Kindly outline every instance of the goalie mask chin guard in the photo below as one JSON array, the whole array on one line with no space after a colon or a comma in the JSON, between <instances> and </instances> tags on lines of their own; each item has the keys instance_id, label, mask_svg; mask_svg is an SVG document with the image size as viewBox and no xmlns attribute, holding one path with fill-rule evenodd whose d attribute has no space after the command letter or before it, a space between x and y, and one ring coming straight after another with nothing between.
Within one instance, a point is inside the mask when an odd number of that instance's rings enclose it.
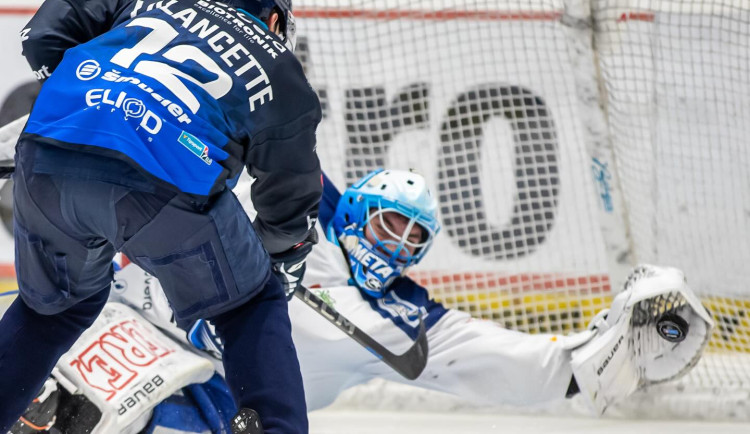
<instances>
[{"instance_id":1,"label":"goalie mask chin guard","mask_svg":"<svg viewBox=\"0 0 750 434\"><path fill-rule=\"evenodd\" d=\"M272 12L277 11L280 15L280 22L281 38L286 48L293 52L296 46L296 23L295 18L292 12L292 0L237 0L235 3L238 9L255 17L262 21L264 26L267 28L266 23Z\"/></svg>"},{"instance_id":2,"label":"goalie mask chin guard","mask_svg":"<svg viewBox=\"0 0 750 434\"><path fill-rule=\"evenodd\" d=\"M415 172L399 170L384 170L380 169L370 173L346 190L339 201L328 234L346 250L353 278L359 288L372 297L382 298L395 278L404 274L407 268L418 263L430 248L435 237L440 230L440 224L437 219L437 202L429 190L423 177ZM419 240L413 239L414 233L421 233ZM397 228L392 224L393 220L399 220ZM413 227L420 227L421 231L413 231Z\"/></svg>"}]
</instances>

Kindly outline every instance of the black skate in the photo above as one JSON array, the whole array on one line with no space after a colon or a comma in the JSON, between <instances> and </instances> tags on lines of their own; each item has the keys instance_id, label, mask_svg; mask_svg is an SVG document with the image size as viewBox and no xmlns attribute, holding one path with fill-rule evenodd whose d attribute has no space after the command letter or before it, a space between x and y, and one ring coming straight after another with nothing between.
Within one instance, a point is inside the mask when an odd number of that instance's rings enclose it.
<instances>
[{"instance_id":1,"label":"black skate","mask_svg":"<svg viewBox=\"0 0 750 434\"><path fill-rule=\"evenodd\" d=\"M257 412L248 408L244 408L239 410L232 420L231 425L232 434L263 434L264 432Z\"/></svg>"},{"instance_id":2,"label":"black skate","mask_svg":"<svg viewBox=\"0 0 750 434\"><path fill-rule=\"evenodd\" d=\"M29 434L44 431L60 433L53 426L55 425L60 393L54 380L50 378L45 383L39 393L16 423L11 428L9 434Z\"/></svg>"}]
</instances>

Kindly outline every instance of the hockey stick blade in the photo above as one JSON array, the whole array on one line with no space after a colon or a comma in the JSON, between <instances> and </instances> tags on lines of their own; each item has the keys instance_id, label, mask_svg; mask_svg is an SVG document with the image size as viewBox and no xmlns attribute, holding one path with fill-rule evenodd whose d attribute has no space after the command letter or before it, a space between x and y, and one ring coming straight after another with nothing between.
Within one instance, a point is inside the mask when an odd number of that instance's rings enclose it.
<instances>
[{"instance_id":1,"label":"hockey stick blade","mask_svg":"<svg viewBox=\"0 0 750 434\"><path fill-rule=\"evenodd\" d=\"M298 286L294 295L319 313L327 320L345 333L401 375L410 380L416 379L422 372L426 366L428 355L428 344L425 325L419 312L419 335L413 344L407 351L400 355L392 353L326 303L322 299L305 287Z\"/></svg>"}]
</instances>

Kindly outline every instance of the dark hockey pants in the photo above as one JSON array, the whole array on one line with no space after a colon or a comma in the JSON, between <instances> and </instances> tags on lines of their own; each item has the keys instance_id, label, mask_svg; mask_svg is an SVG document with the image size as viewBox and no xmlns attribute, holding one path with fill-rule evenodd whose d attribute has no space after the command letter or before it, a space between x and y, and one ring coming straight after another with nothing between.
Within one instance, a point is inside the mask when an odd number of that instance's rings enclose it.
<instances>
[{"instance_id":1,"label":"dark hockey pants","mask_svg":"<svg viewBox=\"0 0 750 434\"><path fill-rule=\"evenodd\" d=\"M197 211L178 195L156 188L152 191L135 190L121 185L68 175L34 173L32 143L18 146L14 191L14 213L16 265L20 296L0 323L0 433L12 424L37 392L58 359L95 319L106 299L112 276L112 257L118 249L160 280L178 322L184 324L199 318L212 319L225 345L224 363L229 386L239 406L257 410L267 433L288 434L307 432L307 416L299 364L291 337L291 327L281 283L271 274L269 258L236 197L229 190L219 194L208 209Z\"/></svg>"}]
</instances>

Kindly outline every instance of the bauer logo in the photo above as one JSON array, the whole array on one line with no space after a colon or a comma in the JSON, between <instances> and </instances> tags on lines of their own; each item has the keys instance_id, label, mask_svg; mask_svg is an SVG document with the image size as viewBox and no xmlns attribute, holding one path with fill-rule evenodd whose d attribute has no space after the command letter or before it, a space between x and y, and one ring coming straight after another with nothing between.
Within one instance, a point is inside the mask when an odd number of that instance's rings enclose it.
<instances>
[{"instance_id":1,"label":"bauer logo","mask_svg":"<svg viewBox=\"0 0 750 434\"><path fill-rule=\"evenodd\" d=\"M182 131L178 139L179 144L180 143L194 154L200 158L208 165L212 165L212 159L208 155L208 146L204 144L201 140L189 133Z\"/></svg>"},{"instance_id":2,"label":"bauer logo","mask_svg":"<svg viewBox=\"0 0 750 434\"><path fill-rule=\"evenodd\" d=\"M600 366L597 370L597 376L601 376L617 352L619 350L624 339L624 335L621 335L618 340L612 348L608 355L603 361Z\"/></svg>"},{"instance_id":3,"label":"bauer logo","mask_svg":"<svg viewBox=\"0 0 750 434\"><path fill-rule=\"evenodd\" d=\"M76 76L79 80L86 81L91 80L95 78L100 74L101 70L99 63L94 60L87 60L78 65L76 72Z\"/></svg>"}]
</instances>

